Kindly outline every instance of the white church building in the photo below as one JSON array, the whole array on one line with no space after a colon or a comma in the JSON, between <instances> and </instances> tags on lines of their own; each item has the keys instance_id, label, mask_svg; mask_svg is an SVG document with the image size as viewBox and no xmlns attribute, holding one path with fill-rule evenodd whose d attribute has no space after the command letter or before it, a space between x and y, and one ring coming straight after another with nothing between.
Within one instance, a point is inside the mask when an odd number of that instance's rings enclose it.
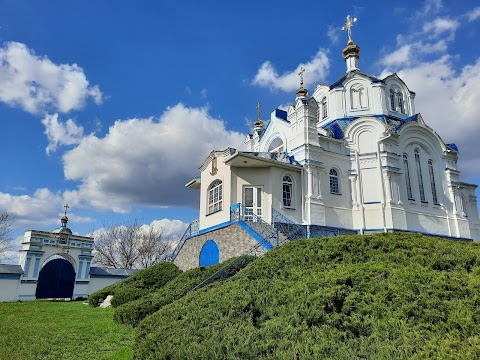
<instances>
[{"instance_id":1,"label":"white church building","mask_svg":"<svg viewBox=\"0 0 480 360\"><path fill-rule=\"evenodd\" d=\"M480 241L480 225L475 191L477 185L462 182L457 164L460 151L455 144L446 144L422 117L415 107L415 94L395 73L382 79L363 73L359 68L360 47L353 42L349 30L349 41L342 53L347 72L332 84L318 84L311 95L303 85L303 68L300 73L300 87L296 93L295 101L286 111L275 109L268 120L260 120L260 111L252 133L245 137L245 152L230 148L212 152L200 167L200 176L188 182L186 186L200 191L199 219L191 224L174 253L174 262L182 269L213 264L244 253L254 248L257 253L267 251L286 239L353 233L363 234L372 232L409 231L464 240ZM353 23L352 19L347 18L348 31Z\"/></svg>"}]
</instances>

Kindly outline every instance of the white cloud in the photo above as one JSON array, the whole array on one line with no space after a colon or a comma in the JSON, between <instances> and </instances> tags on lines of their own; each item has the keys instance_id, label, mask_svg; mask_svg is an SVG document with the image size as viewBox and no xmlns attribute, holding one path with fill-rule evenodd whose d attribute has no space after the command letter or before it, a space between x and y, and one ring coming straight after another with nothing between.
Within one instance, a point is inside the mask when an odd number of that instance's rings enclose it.
<instances>
[{"instance_id":1,"label":"white cloud","mask_svg":"<svg viewBox=\"0 0 480 360\"><path fill-rule=\"evenodd\" d=\"M161 220L155 220L148 226L144 225L145 228L153 227L161 231L162 231L162 235L164 239L175 240L179 240L187 228L189 224L186 223L180 220L172 219L167 219L165 218Z\"/></svg>"},{"instance_id":2,"label":"white cloud","mask_svg":"<svg viewBox=\"0 0 480 360\"><path fill-rule=\"evenodd\" d=\"M198 174L198 168L212 149L223 149L230 146L239 149L243 148L244 134L226 130L224 120L212 118L206 108L187 108L182 103L168 109L160 118L117 120L102 139L92 134L85 137L77 146L63 155L65 177L70 180L79 180L81 184L78 190L68 191L64 194L68 203L75 204L83 203L101 210L112 210L118 212L126 212L135 204L158 206L198 206L198 192L184 187L186 183Z\"/></svg>"},{"instance_id":3,"label":"white cloud","mask_svg":"<svg viewBox=\"0 0 480 360\"><path fill-rule=\"evenodd\" d=\"M329 37L332 44L337 44L339 40L339 34L340 28L336 26L330 25L329 24L327 32L327 36Z\"/></svg>"},{"instance_id":4,"label":"white cloud","mask_svg":"<svg viewBox=\"0 0 480 360\"><path fill-rule=\"evenodd\" d=\"M391 53L385 56L380 62L382 65L389 66L395 66L407 63L411 60L411 54L412 46L410 45L405 45Z\"/></svg>"},{"instance_id":5,"label":"white cloud","mask_svg":"<svg viewBox=\"0 0 480 360\"><path fill-rule=\"evenodd\" d=\"M448 33L448 38L452 40L454 35L460 24L457 20L444 18L436 18L431 21L425 22L422 28L423 32L429 35L433 38L437 38L443 34Z\"/></svg>"},{"instance_id":6,"label":"white cloud","mask_svg":"<svg viewBox=\"0 0 480 360\"><path fill-rule=\"evenodd\" d=\"M314 57L309 62L300 64L292 71L279 75L273 64L269 61L264 62L260 67L251 84L269 88L272 90L281 90L286 92L293 91L299 88L300 79L298 74L302 66L305 70L304 77L305 86L308 87L326 78L329 68L329 60L327 56L327 52L323 49L320 49Z\"/></svg>"},{"instance_id":7,"label":"white cloud","mask_svg":"<svg viewBox=\"0 0 480 360\"><path fill-rule=\"evenodd\" d=\"M0 212L7 212L13 216L15 220L13 225L15 228L24 230L28 228L51 225L56 224L60 225L61 208L66 203L61 193L54 193L44 187L36 190L32 196L26 195L15 196L7 193L0 193ZM78 216L73 213L68 213L69 218L75 222L89 222L94 220L90 218Z\"/></svg>"},{"instance_id":8,"label":"white cloud","mask_svg":"<svg viewBox=\"0 0 480 360\"><path fill-rule=\"evenodd\" d=\"M16 42L7 42L0 49L0 101L12 106L17 106L28 112L37 114L50 109L63 113L82 108L89 96L98 104L102 102L103 95L98 86L90 86L82 68L75 64L55 64L46 57L38 56L24 44Z\"/></svg>"},{"instance_id":9,"label":"white cloud","mask_svg":"<svg viewBox=\"0 0 480 360\"><path fill-rule=\"evenodd\" d=\"M472 10L472 11L467 14L467 17L469 21L473 21L479 18L480 18L480 7L476 7L476 8Z\"/></svg>"},{"instance_id":10,"label":"white cloud","mask_svg":"<svg viewBox=\"0 0 480 360\"><path fill-rule=\"evenodd\" d=\"M80 143L83 137L83 132L84 130L82 126L77 126L73 119L69 119L63 123L58 120L58 114L56 113L52 115L46 115L42 121L42 123L45 127L45 133L47 136L49 143L46 149L46 153L49 154L52 152L56 151L57 147L63 145L72 145Z\"/></svg>"}]
</instances>

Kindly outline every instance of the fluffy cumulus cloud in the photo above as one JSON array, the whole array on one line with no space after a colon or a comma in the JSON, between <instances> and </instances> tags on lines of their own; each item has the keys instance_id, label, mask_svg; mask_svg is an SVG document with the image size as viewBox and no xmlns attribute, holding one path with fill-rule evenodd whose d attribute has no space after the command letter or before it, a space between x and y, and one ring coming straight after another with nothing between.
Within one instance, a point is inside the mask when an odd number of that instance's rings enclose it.
<instances>
[{"instance_id":1,"label":"fluffy cumulus cloud","mask_svg":"<svg viewBox=\"0 0 480 360\"><path fill-rule=\"evenodd\" d=\"M172 219L167 219L165 218L161 220L155 220L149 225L146 224L141 227L147 230L152 227L162 232L162 238L174 241L179 240L185 231L189 224L186 223L180 220Z\"/></svg>"},{"instance_id":2,"label":"fluffy cumulus cloud","mask_svg":"<svg viewBox=\"0 0 480 360\"><path fill-rule=\"evenodd\" d=\"M166 110L160 118L117 120L104 137L91 134L83 138L75 148L65 153L63 157L65 178L80 181L81 185L77 190L64 192L65 197L70 204L84 204L100 210L112 210L118 212L128 212L133 205L166 206L198 206L198 192L184 187L186 183L198 174L198 168L213 148L220 150L229 147L241 149L243 145L244 135L237 132L226 130L224 121L211 116L206 108L187 108L182 103Z\"/></svg>"},{"instance_id":3,"label":"fluffy cumulus cloud","mask_svg":"<svg viewBox=\"0 0 480 360\"><path fill-rule=\"evenodd\" d=\"M302 67L305 69L304 78L305 86L308 87L324 79L328 72L330 64L327 53L324 49L320 49L314 57L309 62L299 64L293 71L284 73L280 75L270 61L265 61L258 70L251 84L269 88L272 90L281 90L287 92L296 90L299 86L299 72Z\"/></svg>"},{"instance_id":4,"label":"fluffy cumulus cloud","mask_svg":"<svg viewBox=\"0 0 480 360\"><path fill-rule=\"evenodd\" d=\"M24 229L40 226L45 226L59 223L60 214L59 211L65 203L62 194L52 192L44 187L36 190L32 196L28 195L15 196L10 194L0 193L0 212L7 212L15 218L14 227L20 229ZM69 213L69 218L76 222L89 222L94 219L78 216L73 213Z\"/></svg>"},{"instance_id":5,"label":"fluffy cumulus cloud","mask_svg":"<svg viewBox=\"0 0 480 360\"><path fill-rule=\"evenodd\" d=\"M380 77L385 76L395 71L417 95L415 99L416 111L421 113L427 124L437 131L446 143L453 142L457 144L461 153L459 167L464 177L480 177L480 149L477 145L480 132L480 123L477 116L480 111L480 84L478 80L480 76L480 56L472 63L460 68L456 67L457 56L448 53L448 46L454 39L455 32L461 24L458 20L438 17L431 20L426 12L421 32L397 36L397 48L383 58L381 64L385 66ZM429 1L432 14L438 12L441 7L441 1Z\"/></svg>"},{"instance_id":6,"label":"fluffy cumulus cloud","mask_svg":"<svg viewBox=\"0 0 480 360\"><path fill-rule=\"evenodd\" d=\"M63 145L72 145L80 143L83 137L84 130L82 126L78 126L72 119L68 119L67 121L63 122L59 121L58 114L56 113L52 115L46 115L42 121L42 123L45 127L45 133L47 136L49 142L46 151L47 155L48 153L56 151L57 147Z\"/></svg>"},{"instance_id":7,"label":"fluffy cumulus cloud","mask_svg":"<svg viewBox=\"0 0 480 360\"><path fill-rule=\"evenodd\" d=\"M19 107L28 112L38 114L45 110L53 109L55 111L64 113L83 107L87 99L91 98L98 104L102 102L103 95L98 86L90 86L82 68L75 64L55 64L46 57L38 56L24 44L16 42L7 42L0 49L0 101L13 106Z\"/></svg>"}]
</instances>

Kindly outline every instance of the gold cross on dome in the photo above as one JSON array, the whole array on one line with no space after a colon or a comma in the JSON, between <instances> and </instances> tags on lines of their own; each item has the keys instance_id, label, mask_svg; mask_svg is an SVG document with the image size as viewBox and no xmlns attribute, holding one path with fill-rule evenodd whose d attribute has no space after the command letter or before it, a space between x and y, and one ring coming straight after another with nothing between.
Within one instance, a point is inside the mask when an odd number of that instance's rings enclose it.
<instances>
[{"instance_id":1,"label":"gold cross on dome","mask_svg":"<svg viewBox=\"0 0 480 360\"><path fill-rule=\"evenodd\" d=\"M262 106L260 102L258 102L256 109L257 107L257 119L260 120L260 110L261 106Z\"/></svg>"},{"instance_id":2,"label":"gold cross on dome","mask_svg":"<svg viewBox=\"0 0 480 360\"><path fill-rule=\"evenodd\" d=\"M351 28L353 25L357 20L357 18L351 18L350 15L347 15L346 20L347 20L346 24L342 27L342 30L347 30L349 41L349 42L354 40L352 40L351 32Z\"/></svg>"},{"instance_id":3,"label":"gold cross on dome","mask_svg":"<svg viewBox=\"0 0 480 360\"><path fill-rule=\"evenodd\" d=\"M67 214L67 212L69 208L69 205L67 204L63 206L65 209L65 217Z\"/></svg>"},{"instance_id":4,"label":"gold cross on dome","mask_svg":"<svg viewBox=\"0 0 480 360\"><path fill-rule=\"evenodd\" d=\"M304 83L303 75L305 71L305 70L302 66L298 74L299 76L300 74L300 86L303 87Z\"/></svg>"}]
</instances>

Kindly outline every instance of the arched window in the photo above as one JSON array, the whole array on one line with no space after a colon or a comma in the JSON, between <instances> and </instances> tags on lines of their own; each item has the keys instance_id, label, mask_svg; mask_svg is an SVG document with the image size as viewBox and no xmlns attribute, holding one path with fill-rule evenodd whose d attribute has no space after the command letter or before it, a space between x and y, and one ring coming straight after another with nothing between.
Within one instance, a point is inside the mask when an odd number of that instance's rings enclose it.
<instances>
[{"instance_id":1,"label":"arched window","mask_svg":"<svg viewBox=\"0 0 480 360\"><path fill-rule=\"evenodd\" d=\"M436 186L434 173L433 164L432 160L429 160L428 163L429 173L430 177L431 189L432 193L432 197L434 204L438 204L438 202Z\"/></svg>"},{"instance_id":2,"label":"arched window","mask_svg":"<svg viewBox=\"0 0 480 360\"><path fill-rule=\"evenodd\" d=\"M398 86L392 86L392 88L390 88L390 107L391 111L399 112L401 113L405 113L405 103L404 101L402 92Z\"/></svg>"},{"instance_id":3,"label":"arched window","mask_svg":"<svg viewBox=\"0 0 480 360\"><path fill-rule=\"evenodd\" d=\"M403 158L405 175L407 192L407 196L409 200L414 200L413 196L412 191L410 176L408 160L408 156L405 154L403 154Z\"/></svg>"},{"instance_id":4,"label":"arched window","mask_svg":"<svg viewBox=\"0 0 480 360\"><path fill-rule=\"evenodd\" d=\"M283 206L286 208L292 208L293 186L293 181L291 176L290 175L286 175L284 176L283 177Z\"/></svg>"},{"instance_id":5,"label":"arched window","mask_svg":"<svg viewBox=\"0 0 480 360\"><path fill-rule=\"evenodd\" d=\"M420 158L419 150L415 149L414 151L415 155L415 159L417 171L418 185L419 183L420 198L422 202L426 202L425 194L424 189L422 172Z\"/></svg>"},{"instance_id":6,"label":"arched window","mask_svg":"<svg viewBox=\"0 0 480 360\"><path fill-rule=\"evenodd\" d=\"M337 170L333 169L331 169L329 173L330 175L330 193L335 194L340 194L339 181L338 173Z\"/></svg>"},{"instance_id":7,"label":"arched window","mask_svg":"<svg viewBox=\"0 0 480 360\"><path fill-rule=\"evenodd\" d=\"M216 180L209 186L208 191L208 210L207 214L211 214L215 212L223 210L222 209L222 181L218 180Z\"/></svg>"},{"instance_id":8,"label":"arched window","mask_svg":"<svg viewBox=\"0 0 480 360\"><path fill-rule=\"evenodd\" d=\"M395 91L392 89L390 89L390 107L392 111L396 111L395 102Z\"/></svg>"},{"instance_id":9,"label":"arched window","mask_svg":"<svg viewBox=\"0 0 480 360\"><path fill-rule=\"evenodd\" d=\"M328 116L327 107L327 101L326 97L323 97L321 102L322 112L322 119L324 119Z\"/></svg>"},{"instance_id":10,"label":"arched window","mask_svg":"<svg viewBox=\"0 0 480 360\"><path fill-rule=\"evenodd\" d=\"M276 137L270 144L268 148L268 152L284 152L284 144L281 138L280 137Z\"/></svg>"}]
</instances>

